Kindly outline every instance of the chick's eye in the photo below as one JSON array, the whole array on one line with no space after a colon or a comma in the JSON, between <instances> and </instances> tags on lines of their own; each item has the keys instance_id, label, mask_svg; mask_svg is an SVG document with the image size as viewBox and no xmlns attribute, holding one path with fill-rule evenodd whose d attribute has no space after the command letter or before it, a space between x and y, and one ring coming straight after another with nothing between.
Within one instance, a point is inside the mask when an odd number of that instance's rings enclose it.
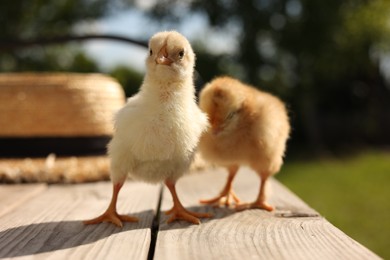
<instances>
[{"instance_id":1,"label":"chick's eye","mask_svg":"<svg viewBox=\"0 0 390 260\"><path fill-rule=\"evenodd\" d=\"M230 120L240 112L240 110L236 110L231 112L227 115L226 120Z\"/></svg>"},{"instance_id":2,"label":"chick's eye","mask_svg":"<svg viewBox=\"0 0 390 260\"><path fill-rule=\"evenodd\" d=\"M183 50L179 52L179 57L181 60L184 56L184 50Z\"/></svg>"},{"instance_id":3,"label":"chick's eye","mask_svg":"<svg viewBox=\"0 0 390 260\"><path fill-rule=\"evenodd\" d=\"M232 112L228 114L226 118L226 120L228 120L232 119L236 112Z\"/></svg>"},{"instance_id":4,"label":"chick's eye","mask_svg":"<svg viewBox=\"0 0 390 260\"><path fill-rule=\"evenodd\" d=\"M151 48L149 51L150 56L152 56L153 52Z\"/></svg>"}]
</instances>

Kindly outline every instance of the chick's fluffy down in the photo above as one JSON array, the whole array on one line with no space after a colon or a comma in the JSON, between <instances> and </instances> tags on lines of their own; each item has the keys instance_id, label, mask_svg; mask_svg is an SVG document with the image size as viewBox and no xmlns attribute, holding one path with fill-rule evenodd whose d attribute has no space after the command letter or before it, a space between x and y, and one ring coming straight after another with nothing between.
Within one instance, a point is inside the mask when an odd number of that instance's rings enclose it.
<instances>
[{"instance_id":1,"label":"chick's fluffy down","mask_svg":"<svg viewBox=\"0 0 390 260\"><path fill-rule=\"evenodd\" d=\"M202 110L208 113L211 121L215 128L219 127L219 132L215 133L211 130L203 135L199 145L199 149L202 153L203 157L219 165L228 166L233 164L242 165L247 165L259 172L265 172L269 174L274 174L279 171L282 164L287 140L290 130L289 122L286 109L283 103L277 97L244 84L232 78L226 77L220 77L208 84L202 91L200 97L200 106Z\"/></svg>"},{"instance_id":2,"label":"chick's fluffy down","mask_svg":"<svg viewBox=\"0 0 390 260\"><path fill-rule=\"evenodd\" d=\"M108 152L111 158L112 180L115 181L116 176L120 176L128 174L135 179L153 183L159 182L168 178L175 180L182 176L190 165L200 136L207 126L207 116L200 111L194 102L187 102L181 97L174 102L162 103L138 94L134 97L130 98L126 106L119 111L115 120L115 134L108 147ZM188 99L194 99L189 95Z\"/></svg>"}]
</instances>

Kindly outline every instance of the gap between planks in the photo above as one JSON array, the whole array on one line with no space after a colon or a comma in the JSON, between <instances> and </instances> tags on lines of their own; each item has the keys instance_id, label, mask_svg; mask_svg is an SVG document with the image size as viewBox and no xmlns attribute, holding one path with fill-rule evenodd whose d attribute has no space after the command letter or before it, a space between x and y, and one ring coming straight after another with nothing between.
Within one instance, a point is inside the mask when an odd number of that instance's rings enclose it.
<instances>
[{"instance_id":1,"label":"gap between planks","mask_svg":"<svg viewBox=\"0 0 390 260\"><path fill-rule=\"evenodd\" d=\"M122 213L133 215L139 217L139 223L126 223L123 228L119 228L109 223L87 226L83 225L81 221L95 216L103 212L111 197L112 183L105 182L71 185L51 185L37 195L26 200L22 203L10 210L0 218L0 258L37 259L121 259L125 258L136 259L147 259L150 243L152 221L155 216L154 211L159 200L161 189L155 185L150 185L128 181L121 191L118 202L118 210ZM14 193L7 200L16 199L18 194ZM4 198L0 202L5 202Z\"/></svg>"},{"instance_id":2,"label":"gap between planks","mask_svg":"<svg viewBox=\"0 0 390 260\"><path fill-rule=\"evenodd\" d=\"M161 214L154 256L155 260L194 259L315 259L380 259L379 257L335 227L299 198L276 180L271 177L270 182L269 202L277 208L272 213L264 210L249 210L238 212L228 208L217 208L199 205L199 199L206 199L217 195L225 182L227 174L224 169L217 168L197 173L192 173L180 179L177 184L178 196L185 207L192 211L211 213L215 216L209 219L201 219L201 225L192 225L182 221L166 224L167 216ZM253 201L257 195L259 183L259 177L251 170L247 168L241 168L233 184L237 195L244 201ZM164 193L162 198L161 211L169 209L172 205L172 200L168 190L164 187Z\"/></svg>"},{"instance_id":3,"label":"gap between planks","mask_svg":"<svg viewBox=\"0 0 390 260\"><path fill-rule=\"evenodd\" d=\"M164 187L162 183L160 186L159 196L154 218L153 219L151 227L151 232L150 244L148 253L147 260L151 260L155 258L154 257L156 245L159 229L160 224L161 206L163 197Z\"/></svg>"},{"instance_id":4,"label":"gap between planks","mask_svg":"<svg viewBox=\"0 0 390 260\"><path fill-rule=\"evenodd\" d=\"M274 191L270 193L270 202L278 207L275 213L271 213L260 210L250 210L242 212L235 212L229 209L200 206L198 202L199 198L208 198L216 195L224 183L226 175L222 169L212 169L199 173L191 173L178 181L177 190L183 205L191 210L212 213L216 216L211 219L202 219L200 225L193 225L180 221L169 224L165 223L168 217L161 213L172 205L171 195L164 186L160 185L155 199L143 198L144 194L155 190L141 184L135 184L129 181L124 189L118 206L131 214L139 209L140 205L147 204L156 209L153 215L149 215L149 221L140 220L148 231L143 233L144 239L142 247L148 251L144 253L136 251L138 246L128 248L134 241L133 237L139 230L132 230L136 224L126 224L124 230L112 232L114 228L110 224L87 228L91 235L87 237L86 232L79 230L78 238L85 240L102 233L115 234L101 239L74 247L71 241L65 241L60 245L56 245L60 250L49 250L44 244L40 250L43 254L36 255L38 260L53 257L57 259L66 259L70 257L83 257L92 255L94 259L104 259L113 255L122 258L130 255L138 259L218 259L222 258L241 259L245 256L259 259L280 258L298 259L323 258L347 258L347 256L364 259L378 259L377 256L347 236L328 222L296 196L275 180L270 180ZM94 209L98 213L106 206L109 199L110 191L100 192L110 184L100 184L94 185L62 187L39 185L18 199L10 206L0 209L5 214L16 216L20 205L27 202L37 205L37 200L54 194L60 199L61 193L53 191L60 189L77 192L72 196L78 199L79 206ZM252 201L256 195L258 184L257 176L245 169L237 177L234 187L244 201ZM39 225L33 228L51 229L39 235L40 237L58 244L58 237L53 233L66 232L65 228L58 227L58 221L56 226L50 227ZM60 210L63 206L58 206L49 216L64 221L82 216L87 209L81 209L71 214ZM21 227L17 233L19 242L34 241L25 231L29 231L28 227ZM31 253L11 253L7 256L26 256L37 253L32 249L21 249ZM83 227L73 223L73 232ZM131 194L137 194L138 200L124 199L135 196ZM124 246L114 242L119 240L128 245ZM91 195L97 198L95 202L88 199ZM39 218L39 222L45 224L48 220ZM90 187L87 195L84 187ZM12 219L10 215L5 219Z\"/></svg>"}]
</instances>

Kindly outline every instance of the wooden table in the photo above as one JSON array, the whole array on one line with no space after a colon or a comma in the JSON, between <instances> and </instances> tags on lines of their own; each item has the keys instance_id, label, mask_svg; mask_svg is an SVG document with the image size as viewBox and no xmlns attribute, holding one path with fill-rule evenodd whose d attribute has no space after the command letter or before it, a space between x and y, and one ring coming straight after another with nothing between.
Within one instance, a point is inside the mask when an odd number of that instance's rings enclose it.
<instances>
[{"instance_id":1,"label":"wooden table","mask_svg":"<svg viewBox=\"0 0 390 260\"><path fill-rule=\"evenodd\" d=\"M201 225L192 225L185 222L166 224L167 216L161 212L170 208L172 204L171 196L168 191L160 186L128 181L120 193L117 211L139 217L139 223L126 223L122 229L108 223L84 227L81 220L97 216L107 207L111 194L111 182L105 182L71 185L50 185L42 184L0 185L0 258L31 259L196 259L379 259L379 257L335 227L277 181L273 179L270 184L270 203L276 206L276 210L270 213L263 210L250 210L239 212L226 208L217 208L199 205L198 200L202 198L209 198L217 195L224 183L226 175L224 169L210 169L202 172L190 174L180 179L177 185L178 194L184 205L193 211L214 213L213 219L202 219ZM255 198L259 181L257 176L250 170L245 168L240 170L234 185L237 194L245 201L251 201Z\"/></svg>"}]
</instances>

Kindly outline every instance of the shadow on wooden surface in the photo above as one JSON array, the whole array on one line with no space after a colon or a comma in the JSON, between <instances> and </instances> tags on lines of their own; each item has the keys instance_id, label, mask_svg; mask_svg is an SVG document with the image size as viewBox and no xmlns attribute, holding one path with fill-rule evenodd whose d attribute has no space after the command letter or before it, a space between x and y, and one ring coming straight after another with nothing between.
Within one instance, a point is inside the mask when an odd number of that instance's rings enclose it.
<instances>
[{"instance_id":1,"label":"shadow on wooden surface","mask_svg":"<svg viewBox=\"0 0 390 260\"><path fill-rule=\"evenodd\" d=\"M105 210L110 199L112 186L111 182L100 182L78 185L20 185L4 186L0 188L0 195L6 195L0 198L0 209L3 215L0 215L0 258L15 259L115 259L119 259L124 256L128 256L128 259L146 259L150 245L152 223L156 212L156 207L159 197L160 189L156 186L130 182L123 187L119 198L118 211L122 214L127 214L140 218L138 223L124 223L123 228L119 228L110 223L104 223L96 225L85 226L82 221L96 216Z\"/></svg>"},{"instance_id":2,"label":"shadow on wooden surface","mask_svg":"<svg viewBox=\"0 0 390 260\"><path fill-rule=\"evenodd\" d=\"M199 207L199 199L208 198L216 196L225 183L227 175L223 169L214 169L211 171L201 172L184 177L179 180L177 187L178 193L184 206L193 211L211 213L215 217L208 219L202 219L200 225L190 225L182 221L167 224L165 215L161 217L155 245L154 258L159 260L172 259L327 259L378 259L380 258L368 250L336 228L285 187L272 178L269 187L269 203L277 208L271 212L264 210L254 209L237 212L228 208ZM243 202L252 202L256 197L259 184L259 178L254 172L247 168L241 168L233 185L236 193ZM161 206L162 210L170 209L172 202L169 192L165 188Z\"/></svg>"},{"instance_id":3,"label":"shadow on wooden surface","mask_svg":"<svg viewBox=\"0 0 390 260\"><path fill-rule=\"evenodd\" d=\"M7 257L25 256L71 248L93 243L97 241L119 233L130 232L133 230L149 228L135 223L124 223L123 228L117 227L110 223L106 223L95 225L85 225L80 221L62 221L58 222L50 222L33 224L11 228L0 232L0 240L6 241L10 241L9 246L1 250L0 254L0 258ZM132 213L131 215L142 219L153 214L153 210L136 213ZM31 239L25 239L28 235Z\"/></svg>"},{"instance_id":4,"label":"shadow on wooden surface","mask_svg":"<svg viewBox=\"0 0 390 260\"><path fill-rule=\"evenodd\" d=\"M172 207L172 198L166 187L161 191L160 186L129 182L124 187L120 194L118 211L122 214L128 214L139 218L139 223L125 223L123 228L119 228L110 223L86 226L79 219L88 219L102 213L110 199L112 186L110 182L76 185L52 185L8 186L0 193L0 258L37 259L168 259L339 259L380 259L379 257L343 233L274 179L270 179L270 191L269 202L277 208L272 212L257 209L237 212L233 209L199 205L199 199L214 197L218 193L226 180L226 172L220 169L215 169L196 174L191 174L178 180L177 191L183 206L192 211L210 213L214 215L211 219L203 218L200 225L195 225L182 221L166 224L168 217L164 212ZM248 169L242 169L234 185L237 194L244 202L253 200L256 196L259 180L258 176Z\"/></svg>"},{"instance_id":5,"label":"shadow on wooden surface","mask_svg":"<svg viewBox=\"0 0 390 260\"><path fill-rule=\"evenodd\" d=\"M221 208L217 207L207 206L199 205L201 206L197 206L187 207L186 209L193 212L204 213L208 213L212 214L212 218L201 218L201 225L210 221L216 220L228 217L237 212L233 209L229 208ZM167 221L168 220L170 216L166 215L163 211L160 217L160 223L159 230L161 231L168 230L181 229L185 229L191 226L198 226L191 223L184 221L176 221L168 224Z\"/></svg>"}]
</instances>

